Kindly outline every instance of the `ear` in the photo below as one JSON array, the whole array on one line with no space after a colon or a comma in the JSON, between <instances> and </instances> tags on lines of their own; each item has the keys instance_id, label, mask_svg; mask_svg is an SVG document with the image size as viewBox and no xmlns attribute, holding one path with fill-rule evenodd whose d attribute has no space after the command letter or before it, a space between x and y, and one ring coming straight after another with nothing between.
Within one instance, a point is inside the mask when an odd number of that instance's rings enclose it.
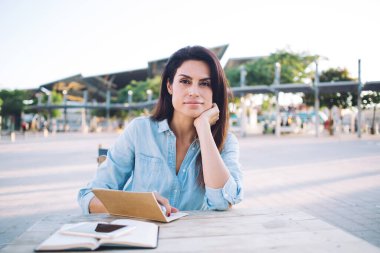
<instances>
[{"instance_id":1,"label":"ear","mask_svg":"<svg viewBox=\"0 0 380 253\"><path fill-rule=\"evenodd\" d=\"M173 92L172 87L172 86L168 80L167 82L167 89L169 94L172 95Z\"/></svg>"}]
</instances>

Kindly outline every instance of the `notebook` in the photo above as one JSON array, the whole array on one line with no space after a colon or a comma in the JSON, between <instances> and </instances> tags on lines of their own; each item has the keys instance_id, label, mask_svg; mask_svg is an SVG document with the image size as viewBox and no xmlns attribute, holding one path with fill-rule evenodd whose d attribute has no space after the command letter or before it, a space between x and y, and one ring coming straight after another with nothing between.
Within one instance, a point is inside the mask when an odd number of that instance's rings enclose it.
<instances>
[{"instance_id":1,"label":"notebook","mask_svg":"<svg viewBox=\"0 0 380 253\"><path fill-rule=\"evenodd\" d=\"M35 251L52 251L75 250L95 250L101 248L152 248L156 248L158 244L158 235L159 229L158 225L149 222L126 219L119 219L109 223L111 224L126 225L130 227L134 227L134 229L116 237L97 239L99 238L90 237L79 235L68 235L63 232L76 227L84 223L68 224L64 225L35 248ZM87 222L91 224L95 222Z\"/></svg>"},{"instance_id":2,"label":"notebook","mask_svg":"<svg viewBox=\"0 0 380 253\"><path fill-rule=\"evenodd\" d=\"M113 215L125 216L144 219L158 221L166 223L178 219L189 214L180 212L175 213L171 213L169 217L166 216L165 212L157 201L155 197L153 192L129 192L116 190L104 189L92 189L92 191L95 195L103 204L109 213Z\"/></svg>"}]
</instances>

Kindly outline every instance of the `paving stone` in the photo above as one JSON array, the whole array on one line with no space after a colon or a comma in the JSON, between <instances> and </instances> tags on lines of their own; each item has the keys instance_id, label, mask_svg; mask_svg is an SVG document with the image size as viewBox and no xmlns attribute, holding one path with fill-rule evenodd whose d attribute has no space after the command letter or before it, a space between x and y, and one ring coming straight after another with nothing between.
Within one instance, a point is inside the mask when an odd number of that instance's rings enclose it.
<instances>
[{"instance_id":1,"label":"paving stone","mask_svg":"<svg viewBox=\"0 0 380 253\"><path fill-rule=\"evenodd\" d=\"M314 137L283 136L279 139L272 136L249 136L245 138L239 138L241 149L241 160L245 175L245 198L242 205L258 208L298 208L318 218L368 241L380 248L380 233L379 229L380 209L380 136L364 136L361 140L352 135L336 137L322 137L318 139ZM11 241L40 218L48 214L61 212L72 213L79 212L75 191L91 179L96 169L96 155L98 144L110 147L118 135L114 133L80 135L75 133L46 138L35 137L11 144L0 140L0 220L0 248ZM57 200L57 194L66 196ZM313 229L312 220L308 226ZM43 160L40 154L44 154Z\"/></svg>"}]
</instances>

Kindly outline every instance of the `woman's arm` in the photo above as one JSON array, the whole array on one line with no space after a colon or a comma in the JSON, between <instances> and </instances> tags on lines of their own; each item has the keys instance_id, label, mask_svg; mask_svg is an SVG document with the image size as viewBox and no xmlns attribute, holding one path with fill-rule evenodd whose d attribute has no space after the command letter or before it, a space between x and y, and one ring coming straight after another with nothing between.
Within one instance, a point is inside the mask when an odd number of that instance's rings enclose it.
<instances>
[{"instance_id":1,"label":"woman's arm","mask_svg":"<svg viewBox=\"0 0 380 253\"><path fill-rule=\"evenodd\" d=\"M212 108L206 111L199 116L194 122L198 136L199 140L202 157L202 161L204 180L206 186L215 189L222 188L228 180L230 176L230 174L220 154L213 137L211 130L211 126L218 120L219 110L215 103L215 105Z\"/></svg>"},{"instance_id":2,"label":"woman's arm","mask_svg":"<svg viewBox=\"0 0 380 253\"><path fill-rule=\"evenodd\" d=\"M122 135L119 136L112 148L109 149L106 160L98 167L95 177L87 186L81 189L78 194L78 201L84 214L95 212L106 212L105 208L101 204L99 200L97 200L92 192L92 188L102 188L107 189L122 190L131 175L134 168L134 136L136 136L135 129L135 123L131 122Z\"/></svg>"},{"instance_id":3,"label":"woman's arm","mask_svg":"<svg viewBox=\"0 0 380 253\"><path fill-rule=\"evenodd\" d=\"M219 111L215 103L214 106L200 115L194 122L194 124L197 130L202 156L202 166L204 178L206 194L206 203L209 209L214 210L225 210L232 205L240 202L243 198L242 179L242 174L240 169L239 156L239 146L236 137L231 134L229 134L223 148L222 152L220 153L212 136L211 127L218 119Z\"/></svg>"}]
</instances>

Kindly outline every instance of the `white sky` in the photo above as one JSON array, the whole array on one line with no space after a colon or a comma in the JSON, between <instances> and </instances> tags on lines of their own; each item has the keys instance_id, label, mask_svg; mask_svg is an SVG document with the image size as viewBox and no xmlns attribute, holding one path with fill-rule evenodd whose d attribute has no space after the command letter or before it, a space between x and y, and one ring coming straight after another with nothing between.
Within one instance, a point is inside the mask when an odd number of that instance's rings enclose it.
<instances>
[{"instance_id":1,"label":"white sky","mask_svg":"<svg viewBox=\"0 0 380 253\"><path fill-rule=\"evenodd\" d=\"M322 55L328 58L320 63L321 70L330 67L347 67L353 76L357 77L357 59L362 58L362 76L364 81L380 81L380 14L380 1L376 0L311 0L267 0L263 1L249 0L192 0L185 1L165 0L32 0L0 0L0 88L33 88L42 84L80 73L85 76L116 72L146 67L148 61L167 57L181 47L195 44L210 47L229 44L224 60L230 57L242 57L267 55L279 49L288 48L296 52L305 52Z\"/></svg>"}]
</instances>

